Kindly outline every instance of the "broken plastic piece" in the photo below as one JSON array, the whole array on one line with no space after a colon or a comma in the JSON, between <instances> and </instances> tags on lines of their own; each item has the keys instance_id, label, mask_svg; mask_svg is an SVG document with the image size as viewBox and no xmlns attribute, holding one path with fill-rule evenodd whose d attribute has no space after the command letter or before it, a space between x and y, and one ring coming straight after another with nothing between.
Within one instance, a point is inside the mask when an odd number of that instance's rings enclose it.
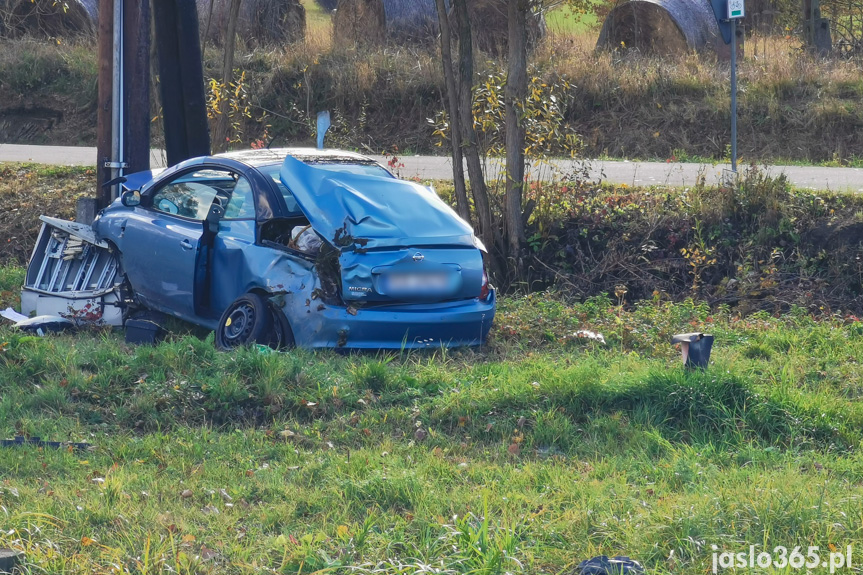
<instances>
[{"instance_id":1,"label":"broken plastic piece","mask_svg":"<svg viewBox=\"0 0 863 575\"><path fill-rule=\"evenodd\" d=\"M41 447L61 448L68 447L79 450L88 450L93 446L89 443L75 442L44 441L39 437L32 437L28 438L21 436L17 436L13 439L0 440L0 446L5 447L14 447L26 445L35 445Z\"/></svg>"},{"instance_id":2,"label":"broken plastic piece","mask_svg":"<svg viewBox=\"0 0 863 575\"><path fill-rule=\"evenodd\" d=\"M0 316L15 323L28 319L26 315L19 313L10 307L5 308L7 309L0 311Z\"/></svg>"},{"instance_id":3,"label":"broken plastic piece","mask_svg":"<svg viewBox=\"0 0 863 575\"><path fill-rule=\"evenodd\" d=\"M7 548L2 548L0 551L0 574L8 574L17 572L16 568L17 568L20 562L25 557L23 552Z\"/></svg>"},{"instance_id":4,"label":"broken plastic piece","mask_svg":"<svg viewBox=\"0 0 863 575\"><path fill-rule=\"evenodd\" d=\"M617 556L610 558L606 556L599 556L581 562L574 572L578 575L642 575L646 572L643 567L639 562L624 556Z\"/></svg>"},{"instance_id":5,"label":"broken plastic piece","mask_svg":"<svg viewBox=\"0 0 863 575\"><path fill-rule=\"evenodd\" d=\"M125 323L125 342L128 344L147 344L152 345L158 342L164 334L162 324L167 317L163 314L156 312L147 311L138 314L134 317L128 319Z\"/></svg>"},{"instance_id":6,"label":"broken plastic piece","mask_svg":"<svg viewBox=\"0 0 863 575\"><path fill-rule=\"evenodd\" d=\"M685 367L705 369L709 364L714 336L708 334L698 333L686 333L674 335L670 343L675 344L680 344L680 349Z\"/></svg>"}]
</instances>

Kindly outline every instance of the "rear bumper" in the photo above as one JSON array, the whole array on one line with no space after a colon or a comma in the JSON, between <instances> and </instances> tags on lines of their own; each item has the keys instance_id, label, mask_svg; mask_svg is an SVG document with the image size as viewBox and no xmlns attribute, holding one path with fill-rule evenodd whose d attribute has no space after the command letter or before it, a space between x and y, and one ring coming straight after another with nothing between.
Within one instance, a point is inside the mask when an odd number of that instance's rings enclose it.
<instances>
[{"instance_id":1,"label":"rear bumper","mask_svg":"<svg viewBox=\"0 0 863 575\"><path fill-rule=\"evenodd\" d=\"M289 318L296 344L301 347L310 348L373 349L417 349L481 345L485 341L495 315L496 295L493 289L486 300L472 299L467 301L376 307L355 310L355 315L343 307L323 306L319 309L306 311L306 317Z\"/></svg>"}]
</instances>

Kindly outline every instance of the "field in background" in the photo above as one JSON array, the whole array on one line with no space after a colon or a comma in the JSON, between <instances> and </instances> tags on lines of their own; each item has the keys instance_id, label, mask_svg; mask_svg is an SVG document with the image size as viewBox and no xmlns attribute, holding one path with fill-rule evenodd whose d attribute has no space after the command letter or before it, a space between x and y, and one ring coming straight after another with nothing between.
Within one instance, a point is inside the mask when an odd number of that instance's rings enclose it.
<instances>
[{"instance_id":1,"label":"field in background","mask_svg":"<svg viewBox=\"0 0 863 575\"><path fill-rule=\"evenodd\" d=\"M587 14L576 14L569 6L563 6L550 11L546 16L546 20L547 32L553 35L573 36L580 34L586 34L601 24L597 19L596 15L591 13Z\"/></svg>"},{"instance_id":2,"label":"field in background","mask_svg":"<svg viewBox=\"0 0 863 575\"><path fill-rule=\"evenodd\" d=\"M284 143L311 144L315 112L327 108L335 113L330 145L380 152L440 153L430 120L441 110L442 77L435 44L358 49L333 48L330 18L313 2L308 4L308 35L302 44L258 51L239 50L237 63L242 81L235 99L236 109L251 112L231 119L238 148L267 136ZM671 160L704 159L720 161L728 157L729 127L729 67L707 55L689 54L663 59L634 54L593 52L598 29L559 10L549 15L549 35L532 56L532 74L548 83L565 78L572 86L563 110L565 124L583 136L583 156ZM816 59L801 52L798 41L778 37L752 37L740 68L740 155L747 161L852 164L859 162L863 145L863 62L858 58ZM22 40L4 41L0 53L0 89L7 96L0 105L0 132L6 142L90 144L94 141L96 55L90 44L51 44ZM208 78L220 75L221 50L209 46L205 51L205 70ZM502 63L481 56L477 63L479 78L500 71ZM155 144L160 144L159 107L152 109Z\"/></svg>"},{"instance_id":3,"label":"field in background","mask_svg":"<svg viewBox=\"0 0 863 575\"><path fill-rule=\"evenodd\" d=\"M332 17L322 7L313 0L301 0L306 10L306 43L317 47L321 50L327 50L331 46L332 40Z\"/></svg>"}]
</instances>

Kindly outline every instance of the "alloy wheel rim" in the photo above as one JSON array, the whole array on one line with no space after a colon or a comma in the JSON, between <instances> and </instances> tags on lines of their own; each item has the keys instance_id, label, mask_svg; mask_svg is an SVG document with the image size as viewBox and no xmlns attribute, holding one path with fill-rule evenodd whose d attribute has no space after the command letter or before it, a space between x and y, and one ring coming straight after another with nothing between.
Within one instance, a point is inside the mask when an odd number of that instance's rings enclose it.
<instances>
[{"instance_id":1,"label":"alloy wheel rim","mask_svg":"<svg viewBox=\"0 0 863 575\"><path fill-rule=\"evenodd\" d=\"M226 340L233 344L244 343L247 339L255 319L255 313L251 306L247 305L239 305L229 316L224 331Z\"/></svg>"}]
</instances>

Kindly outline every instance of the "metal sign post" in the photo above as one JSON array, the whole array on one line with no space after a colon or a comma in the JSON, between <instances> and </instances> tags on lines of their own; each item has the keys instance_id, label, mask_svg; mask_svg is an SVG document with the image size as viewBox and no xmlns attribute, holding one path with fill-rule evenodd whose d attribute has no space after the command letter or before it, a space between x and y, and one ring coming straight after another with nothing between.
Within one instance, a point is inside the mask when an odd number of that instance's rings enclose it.
<instances>
[{"instance_id":1,"label":"metal sign post","mask_svg":"<svg viewBox=\"0 0 863 575\"><path fill-rule=\"evenodd\" d=\"M737 170L737 20L744 17L745 11L744 0L728 0L727 7L727 17L731 25L731 138L731 158L732 172L736 174Z\"/></svg>"},{"instance_id":2,"label":"metal sign post","mask_svg":"<svg viewBox=\"0 0 863 575\"><path fill-rule=\"evenodd\" d=\"M731 163L733 172L737 173L737 54L736 25L736 19L731 19L732 38L731 49L731 143Z\"/></svg>"}]
</instances>

